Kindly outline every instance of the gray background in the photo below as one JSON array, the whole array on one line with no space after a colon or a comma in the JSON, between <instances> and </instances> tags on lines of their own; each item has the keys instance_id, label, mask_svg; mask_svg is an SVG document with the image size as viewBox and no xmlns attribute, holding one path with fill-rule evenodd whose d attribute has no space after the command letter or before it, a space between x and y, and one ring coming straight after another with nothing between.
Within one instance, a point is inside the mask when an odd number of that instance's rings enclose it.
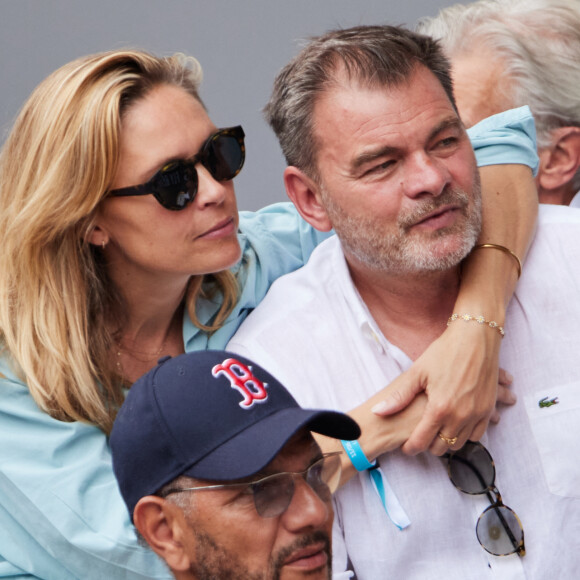
<instances>
[{"instance_id":1,"label":"gray background","mask_svg":"<svg viewBox=\"0 0 580 580\"><path fill-rule=\"evenodd\" d=\"M143 48L159 55L183 52L195 56L205 69L201 94L217 127L243 124L246 133L247 159L243 172L236 178L236 190L240 209L256 209L272 202L286 199L281 174L285 165L275 137L262 118L261 109L268 99L272 81L279 69L298 51L301 40L332 28L375 23L403 24L413 28L419 16L436 14L440 8L452 4L453 0L293 0L0 0L0 132L2 142L20 106L38 83L59 66L79 56L114 48L131 47Z\"/></svg>"}]
</instances>

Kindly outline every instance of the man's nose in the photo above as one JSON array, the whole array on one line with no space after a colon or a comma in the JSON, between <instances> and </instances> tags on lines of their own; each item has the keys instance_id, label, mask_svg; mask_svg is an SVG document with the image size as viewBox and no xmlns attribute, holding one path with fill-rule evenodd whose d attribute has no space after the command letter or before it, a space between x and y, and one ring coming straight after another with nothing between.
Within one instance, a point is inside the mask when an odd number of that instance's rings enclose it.
<instances>
[{"instance_id":1,"label":"man's nose","mask_svg":"<svg viewBox=\"0 0 580 580\"><path fill-rule=\"evenodd\" d=\"M422 151L414 154L406 160L405 165L404 180L402 185L405 195L414 198L422 196L436 196L440 195L451 181L451 176L449 171L445 164L442 160L431 157L427 152Z\"/></svg>"},{"instance_id":2,"label":"man's nose","mask_svg":"<svg viewBox=\"0 0 580 580\"><path fill-rule=\"evenodd\" d=\"M301 477L297 477L294 482L295 490L290 504L283 516L285 525L290 531L297 532L317 529L323 526L327 523L328 519L333 517L332 505L330 499L330 492L328 501L323 500L305 480Z\"/></svg>"}]
</instances>

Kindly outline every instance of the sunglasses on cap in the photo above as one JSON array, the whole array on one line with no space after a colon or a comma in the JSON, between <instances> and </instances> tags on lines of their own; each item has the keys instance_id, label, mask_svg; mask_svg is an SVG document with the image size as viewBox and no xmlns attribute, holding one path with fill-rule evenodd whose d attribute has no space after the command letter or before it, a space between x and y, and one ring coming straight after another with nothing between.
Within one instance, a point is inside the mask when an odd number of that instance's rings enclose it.
<instances>
[{"instance_id":1,"label":"sunglasses on cap","mask_svg":"<svg viewBox=\"0 0 580 580\"><path fill-rule=\"evenodd\" d=\"M521 557L525 555L524 534L522 525L516 513L510 508L504 505L500 494L495 485L495 467L492 457L486 448L478 442L468 441L461 449L445 454L448 462L448 474L455 487L465 493L474 495L486 494L491 504L479 517L476 526L476 532L478 540L483 548L490 553L497 556L502 556L516 553Z\"/></svg>"},{"instance_id":2,"label":"sunglasses on cap","mask_svg":"<svg viewBox=\"0 0 580 580\"><path fill-rule=\"evenodd\" d=\"M198 153L189 159L171 161L164 166L146 183L139 185L112 190L108 194L112 196L138 196L152 194L161 205L167 209L176 211L184 209L194 200L197 193L199 180L195 165L200 162L209 172L216 181L227 181L233 179L242 169L245 158L244 131L241 126L238 126L219 130L207 139Z\"/></svg>"},{"instance_id":3,"label":"sunglasses on cap","mask_svg":"<svg viewBox=\"0 0 580 580\"><path fill-rule=\"evenodd\" d=\"M165 497L172 494L183 492L237 488L241 488L244 495L252 495L256 511L261 517L268 518L279 516L287 510L292 500L295 490L295 480L299 478L303 479L322 501L328 502L338 487L341 474L340 452L326 454L309 466L306 470L298 472L279 472L251 482L212 485L186 488L176 488L167 490L160 496Z\"/></svg>"}]
</instances>

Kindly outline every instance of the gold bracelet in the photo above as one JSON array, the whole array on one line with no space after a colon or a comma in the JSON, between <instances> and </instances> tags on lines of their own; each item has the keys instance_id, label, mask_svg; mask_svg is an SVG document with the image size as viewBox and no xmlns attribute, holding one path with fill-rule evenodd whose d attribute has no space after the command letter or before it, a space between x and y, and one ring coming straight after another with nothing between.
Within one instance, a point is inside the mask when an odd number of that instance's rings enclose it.
<instances>
[{"instance_id":1,"label":"gold bracelet","mask_svg":"<svg viewBox=\"0 0 580 580\"><path fill-rule=\"evenodd\" d=\"M490 328L495 329L498 331L502 338L505 336L504 328L494 321L490 321L486 320L483 316L473 316L469 314L465 314L461 315L455 313L448 319L447 326L448 326L453 322L459 319L463 320L467 322L472 320L481 324L487 324Z\"/></svg>"},{"instance_id":2,"label":"gold bracelet","mask_svg":"<svg viewBox=\"0 0 580 580\"><path fill-rule=\"evenodd\" d=\"M474 246L473 251L479 249L484 249L488 248L500 250L510 256L515 260L517 267L518 281L521 276L522 270L522 264L520 258L513 252L506 247L497 244L487 243Z\"/></svg>"}]
</instances>

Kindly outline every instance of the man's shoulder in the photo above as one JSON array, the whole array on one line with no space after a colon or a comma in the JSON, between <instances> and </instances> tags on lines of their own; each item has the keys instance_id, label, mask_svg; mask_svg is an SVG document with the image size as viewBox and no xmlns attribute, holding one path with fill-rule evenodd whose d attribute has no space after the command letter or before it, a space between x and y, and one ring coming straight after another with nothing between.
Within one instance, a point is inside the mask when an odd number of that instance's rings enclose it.
<instances>
[{"instance_id":1,"label":"man's shoulder","mask_svg":"<svg viewBox=\"0 0 580 580\"><path fill-rule=\"evenodd\" d=\"M540 204L539 209L536 234L530 248L530 256L537 255L548 257L558 248L563 255L555 255L554 259L565 258L566 255L576 255L580 250L580 209L572 208L565 206Z\"/></svg>"},{"instance_id":2,"label":"man's shoulder","mask_svg":"<svg viewBox=\"0 0 580 580\"><path fill-rule=\"evenodd\" d=\"M339 243L334 237L320 244L304 267L277 280L263 301L247 318L227 345L227 350L245 356L264 367L286 386L302 405L313 405L312 401L306 398L312 381L313 365L305 364L307 360L321 361L328 352L329 338L334 338L341 335L343 326L346 322L341 312L342 303L339 279L334 267L342 256Z\"/></svg>"},{"instance_id":3,"label":"man's shoulder","mask_svg":"<svg viewBox=\"0 0 580 580\"><path fill-rule=\"evenodd\" d=\"M531 300L535 303L548 300L557 295L562 304L572 304L576 310L580 303L578 299L580 292L580 268L575 267L580 259L580 210L565 206L547 205L540 205L536 232L523 267L522 276L515 293L520 299ZM558 284L558 292L554 294L554 284Z\"/></svg>"},{"instance_id":4,"label":"man's shoulder","mask_svg":"<svg viewBox=\"0 0 580 580\"><path fill-rule=\"evenodd\" d=\"M545 224L545 225L565 223L576 224L580 223L580 208L574 208L567 206L559 205L539 204L538 223L540 225Z\"/></svg>"}]
</instances>

